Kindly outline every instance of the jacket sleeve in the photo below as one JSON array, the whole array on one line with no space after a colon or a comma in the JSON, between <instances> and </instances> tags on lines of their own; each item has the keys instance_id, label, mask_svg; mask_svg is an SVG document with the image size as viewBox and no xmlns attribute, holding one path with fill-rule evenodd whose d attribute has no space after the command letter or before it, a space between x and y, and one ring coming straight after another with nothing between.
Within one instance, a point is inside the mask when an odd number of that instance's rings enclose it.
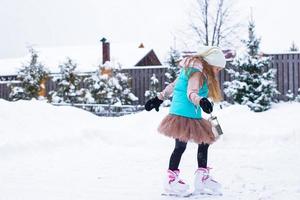
<instances>
[{"instance_id":1,"label":"jacket sleeve","mask_svg":"<svg viewBox=\"0 0 300 200\"><path fill-rule=\"evenodd\" d=\"M177 82L178 76L173 82L166 86L166 87L163 91L159 93L158 98L161 100L165 100L169 98L173 93L173 91L175 86L176 80Z\"/></svg>"},{"instance_id":2,"label":"jacket sleeve","mask_svg":"<svg viewBox=\"0 0 300 200\"><path fill-rule=\"evenodd\" d=\"M198 94L200 88L202 87L203 83L203 76L202 72L196 72L192 74L188 81L187 96L188 98L194 105L199 106L199 103L201 98Z\"/></svg>"}]
</instances>

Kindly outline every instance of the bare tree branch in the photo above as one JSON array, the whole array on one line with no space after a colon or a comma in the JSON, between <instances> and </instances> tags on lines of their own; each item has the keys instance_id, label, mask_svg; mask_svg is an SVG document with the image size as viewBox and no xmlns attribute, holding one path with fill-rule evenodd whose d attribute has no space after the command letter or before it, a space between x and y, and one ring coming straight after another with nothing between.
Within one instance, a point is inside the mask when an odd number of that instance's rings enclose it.
<instances>
[{"instance_id":1,"label":"bare tree branch","mask_svg":"<svg viewBox=\"0 0 300 200\"><path fill-rule=\"evenodd\" d=\"M218 35L220 27L221 27L223 23L222 22L222 9L224 0L219 0L218 8L217 10L216 17L213 27L214 25L213 31L211 44L214 45L215 45L215 38L217 38L217 46L219 42L218 38L219 39Z\"/></svg>"},{"instance_id":2,"label":"bare tree branch","mask_svg":"<svg viewBox=\"0 0 300 200\"><path fill-rule=\"evenodd\" d=\"M231 35L237 32L233 30L238 30L241 25L240 23L233 23L234 20L230 19L233 15L232 11L233 9L233 3L232 5L233 0L196 0L195 2L196 4L193 16L190 25L190 30L194 35L197 39L196 40L201 42L203 46L204 45L215 45L217 46L230 43L226 40L230 40L231 36L233 38L235 37Z\"/></svg>"}]
</instances>

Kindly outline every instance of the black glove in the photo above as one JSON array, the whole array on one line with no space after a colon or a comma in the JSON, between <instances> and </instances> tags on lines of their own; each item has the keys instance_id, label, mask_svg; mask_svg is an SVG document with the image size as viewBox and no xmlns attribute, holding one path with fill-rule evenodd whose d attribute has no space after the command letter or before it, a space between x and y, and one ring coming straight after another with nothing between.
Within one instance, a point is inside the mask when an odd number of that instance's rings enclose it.
<instances>
[{"instance_id":1,"label":"black glove","mask_svg":"<svg viewBox=\"0 0 300 200\"><path fill-rule=\"evenodd\" d=\"M146 112L147 111L151 111L154 107L157 112L159 111L159 107L163 102L164 101L157 98L159 97L154 97L156 98L153 98L147 101L145 105Z\"/></svg>"},{"instance_id":2,"label":"black glove","mask_svg":"<svg viewBox=\"0 0 300 200\"><path fill-rule=\"evenodd\" d=\"M206 98L201 98L199 103L200 105L200 106L204 112L210 114L213 110L213 106L211 102Z\"/></svg>"}]
</instances>

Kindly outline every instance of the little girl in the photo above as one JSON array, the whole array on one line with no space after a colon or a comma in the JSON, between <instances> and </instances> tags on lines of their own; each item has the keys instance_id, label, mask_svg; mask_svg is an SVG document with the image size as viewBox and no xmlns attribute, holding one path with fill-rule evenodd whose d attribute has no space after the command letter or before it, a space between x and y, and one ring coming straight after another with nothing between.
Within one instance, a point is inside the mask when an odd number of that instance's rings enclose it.
<instances>
[{"instance_id":1,"label":"little girl","mask_svg":"<svg viewBox=\"0 0 300 200\"><path fill-rule=\"evenodd\" d=\"M217 79L218 72L225 67L226 63L225 57L221 49L217 47L207 46L203 46L197 55L185 57L179 64L182 68L179 75L175 81L167 86L158 96L146 102L145 108L148 112L154 108L158 111L162 102L173 94L173 97L169 113L162 121L159 126L158 131L163 134L175 139L175 148L171 155L167 172L166 180L164 186L166 192L173 194L179 194L186 193L189 188L188 184L179 178L179 165L182 155L185 150L188 141L192 141L198 144L198 150L197 155L198 167L195 173L195 178L194 183L195 189L194 193L220 193L221 185L210 177L207 162L208 148L216 139L212 131L212 127L209 121L202 118L200 106L203 111L209 114L213 109L213 104L206 98L209 97L216 103L222 99L219 83Z\"/></svg>"}]
</instances>

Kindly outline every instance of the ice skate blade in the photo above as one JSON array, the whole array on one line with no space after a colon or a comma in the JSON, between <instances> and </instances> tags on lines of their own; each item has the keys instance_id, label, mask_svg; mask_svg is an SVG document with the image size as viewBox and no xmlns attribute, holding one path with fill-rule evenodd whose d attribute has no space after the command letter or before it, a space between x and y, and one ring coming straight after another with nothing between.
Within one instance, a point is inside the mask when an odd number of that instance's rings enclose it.
<instances>
[{"instance_id":1,"label":"ice skate blade","mask_svg":"<svg viewBox=\"0 0 300 200\"><path fill-rule=\"evenodd\" d=\"M163 193L160 195L165 196L174 197L183 198L187 198L193 195L193 193L184 193L182 194L178 193Z\"/></svg>"},{"instance_id":2,"label":"ice skate blade","mask_svg":"<svg viewBox=\"0 0 300 200\"><path fill-rule=\"evenodd\" d=\"M195 191L192 193L194 197L195 196L199 195L199 196L203 195L206 196L204 195L211 196L222 196L223 194L219 191Z\"/></svg>"}]
</instances>

